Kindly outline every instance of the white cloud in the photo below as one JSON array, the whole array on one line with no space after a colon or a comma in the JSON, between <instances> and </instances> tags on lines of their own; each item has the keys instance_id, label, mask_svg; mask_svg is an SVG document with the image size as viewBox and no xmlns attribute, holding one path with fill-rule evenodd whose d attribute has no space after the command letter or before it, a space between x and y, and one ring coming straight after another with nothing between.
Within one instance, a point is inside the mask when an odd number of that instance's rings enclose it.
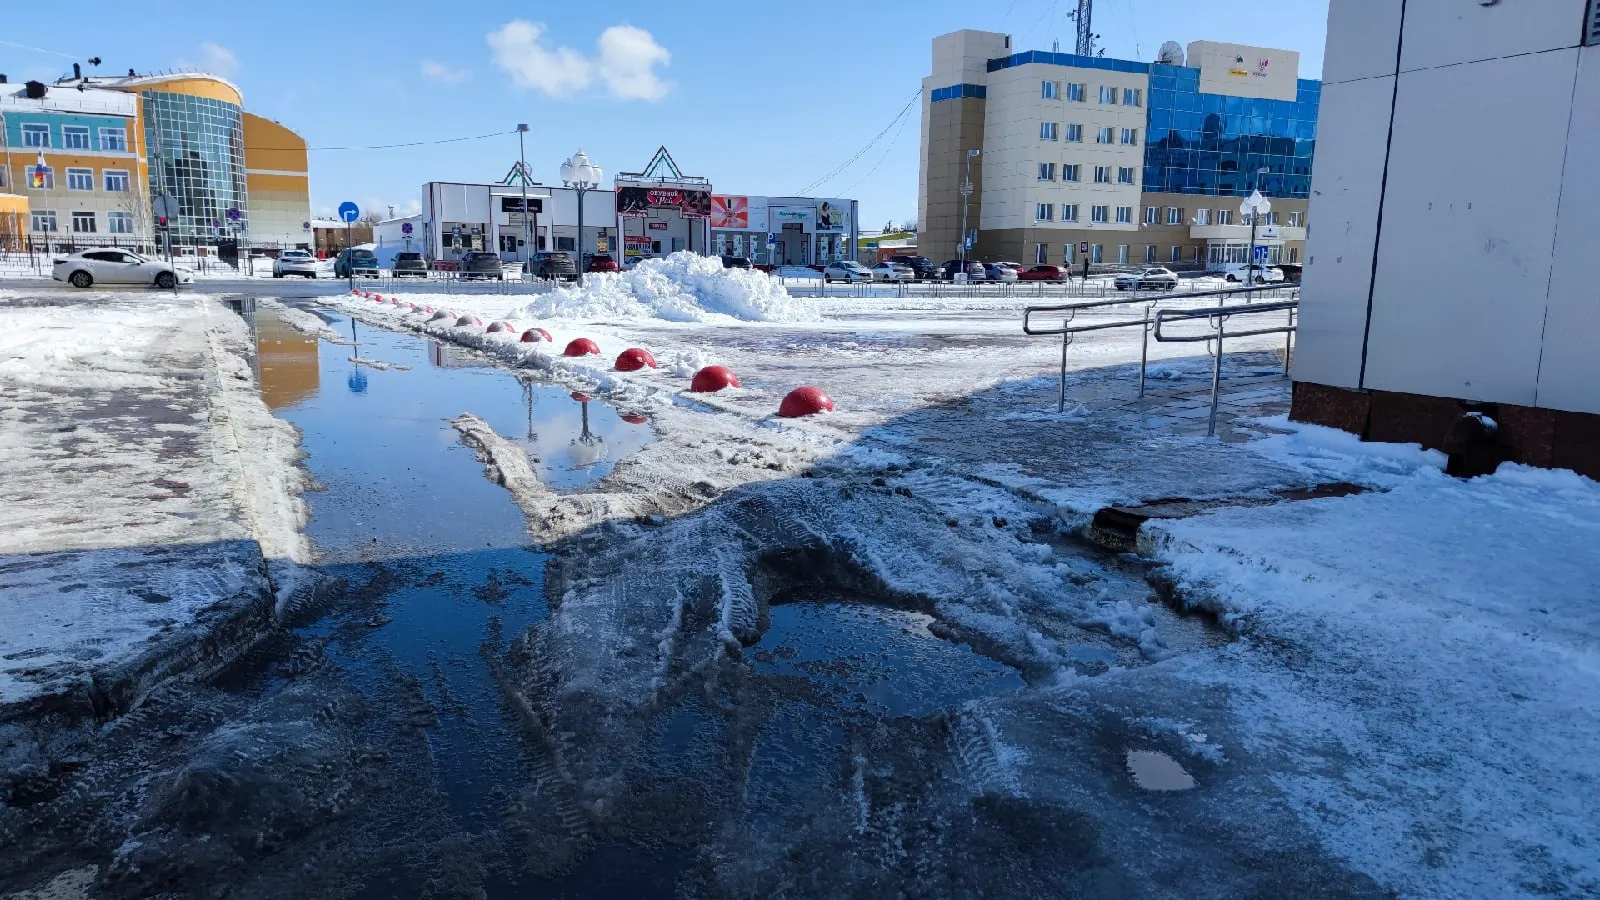
<instances>
[{"instance_id":1,"label":"white cloud","mask_svg":"<svg viewBox=\"0 0 1600 900\"><path fill-rule=\"evenodd\" d=\"M241 67L237 55L230 49L211 41L205 41L200 44L198 50L198 58L194 60L179 60L179 67L196 69L226 78L231 77Z\"/></svg>"},{"instance_id":2,"label":"white cloud","mask_svg":"<svg viewBox=\"0 0 1600 900\"><path fill-rule=\"evenodd\" d=\"M670 64L670 53L658 44L648 31L627 25L612 26L602 33L597 43L598 54L594 59L568 46L550 46L546 41L547 29L545 24L518 19L486 35L495 64L510 74L515 86L537 90L555 99L572 99L600 80L614 98L626 100L660 100L671 87L658 76L655 67Z\"/></svg>"},{"instance_id":3,"label":"white cloud","mask_svg":"<svg viewBox=\"0 0 1600 900\"><path fill-rule=\"evenodd\" d=\"M671 57L669 51L657 44L650 32L628 25L617 25L606 29L599 38L599 72L613 95L620 99L660 100L667 92L670 86L658 76L655 67L669 65Z\"/></svg>"},{"instance_id":4,"label":"white cloud","mask_svg":"<svg viewBox=\"0 0 1600 900\"><path fill-rule=\"evenodd\" d=\"M429 59L423 59L421 63L421 71L424 76L447 85L458 85L470 79L473 73L469 70L453 68L446 64Z\"/></svg>"}]
</instances>

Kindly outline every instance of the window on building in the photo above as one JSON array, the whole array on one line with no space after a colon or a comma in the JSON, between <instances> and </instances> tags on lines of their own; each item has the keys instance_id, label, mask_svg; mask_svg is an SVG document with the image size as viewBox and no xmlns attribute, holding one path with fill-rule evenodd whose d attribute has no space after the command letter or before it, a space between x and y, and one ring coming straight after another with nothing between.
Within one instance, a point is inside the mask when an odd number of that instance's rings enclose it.
<instances>
[{"instance_id":1,"label":"window on building","mask_svg":"<svg viewBox=\"0 0 1600 900\"><path fill-rule=\"evenodd\" d=\"M1265 214L1265 225L1274 226L1279 225L1279 214L1277 211L1273 211Z\"/></svg>"},{"instance_id":2,"label":"window on building","mask_svg":"<svg viewBox=\"0 0 1600 900\"><path fill-rule=\"evenodd\" d=\"M1067 243L1063 245L1063 262L1068 266L1076 264L1076 254L1077 248L1075 244L1071 243Z\"/></svg>"},{"instance_id":3,"label":"window on building","mask_svg":"<svg viewBox=\"0 0 1600 900\"><path fill-rule=\"evenodd\" d=\"M1118 183L1128 185L1135 184L1135 171L1133 167L1118 167Z\"/></svg>"},{"instance_id":4,"label":"window on building","mask_svg":"<svg viewBox=\"0 0 1600 900\"><path fill-rule=\"evenodd\" d=\"M1144 261L1147 264L1152 264L1156 262L1156 253L1157 249L1155 245L1147 245L1145 250Z\"/></svg>"},{"instance_id":5,"label":"window on building","mask_svg":"<svg viewBox=\"0 0 1600 900\"><path fill-rule=\"evenodd\" d=\"M109 128L103 127L99 129L100 149L104 151L126 152L128 149L126 132L125 128Z\"/></svg>"},{"instance_id":6,"label":"window on building","mask_svg":"<svg viewBox=\"0 0 1600 900\"><path fill-rule=\"evenodd\" d=\"M128 171L122 170L104 170L105 192L128 192L130 188L130 177Z\"/></svg>"},{"instance_id":7,"label":"window on building","mask_svg":"<svg viewBox=\"0 0 1600 900\"><path fill-rule=\"evenodd\" d=\"M86 191L94 190L93 170L88 168L68 168L66 171L69 190Z\"/></svg>"},{"instance_id":8,"label":"window on building","mask_svg":"<svg viewBox=\"0 0 1600 900\"><path fill-rule=\"evenodd\" d=\"M1082 142L1083 138L1083 125L1073 123L1066 126L1066 135L1065 140L1071 142Z\"/></svg>"},{"instance_id":9,"label":"window on building","mask_svg":"<svg viewBox=\"0 0 1600 900\"><path fill-rule=\"evenodd\" d=\"M1192 256L1192 261L1197 264L1201 262L1203 250L1201 246L1197 245L1193 247Z\"/></svg>"},{"instance_id":10,"label":"window on building","mask_svg":"<svg viewBox=\"0 0 1600 900\"><path fill-rule=\"evenodd\" d=\"M1129 258L1129 245L1125 244L1118 245L1117 261L1119 265L1127 265Z\"/></svg>"},{"instance_id":11,"label":"window on building","mask_svg":"<svg viewBox=\"0 0 1600 900\"><path fill-rule=\"evenodd\" d=\"M33 231L46 232L53 232L57 230L57 222L56 213L51 210L33 210L31 214L31 225Z\"/></svg>"},{"instance_id":12,"label":"window on building","mask_svg":"<svg viewBox=\"0 0 1600 900\"><path fill-rule=\"evenodd\" d=\"M73 233L96 233L96 222L95 213L91 212L78 211L72 213L71 222Z\"/></svg>"},{"instance_id":13,"label":"window on building","mask_svg":"<svg viewBox=\"0 0 1600 900\"><path fill-rule=\"evenodd\" d=\"M1114 128L1110 127L1098 128L1096 142L1102 144L1113 144L1115 139Z\"/></svg>"},{"instance_id":14,"label":"window on building","mask_svg":"<svg viewBox=\"0 0 1600 900\"><path fill-rule=\"evenodd\" d=\"M1094 176L1095 183L1110 183L1111 179L1111 168L1107 166L1096 166Z\"/></svg>"},{"instance_id":15,"label":"window on building","mask_svg":"<svg viewBox=\"0 0 1600 900\"><path fill-rule=\"evenodd\" d=\"M50 147L49 126L41 124L21 124L22 146L29 147L45 148Z\"/></svg>"},{"instance_id":16,"label":"window on building","mask_svg":"<svg viewBox=\"0 0 1600 900\"><path fill-rule=\"evenodd\" d=\"M41 169L33 165L25 167L26 183L29 188L35 190L54 190L55 184L53 167L45 167Z\"/></svg>"},{"instance_id":17,"label":"window on building","mask_svg":"<svg viewBox=\"0 0 1600 900\"><path fill-rule=\"evenodd\" d=\"M1133 208L1130 206L1118 206L1116 209L1116 222L1124 224L1131 224L1133 220Z\"/></svg>"},{"instance_id":18,"label":"window on building","mask_svg":"<svg viewBox=\"0 0 1600 900\"><path fill-rule=\"evenodd\" d=\"M1036 205L1036 220L1042 222L1048 222L1053 221L1054 206L1050 203L1040 203Z\"/></svg>"},{"instance_id":19,"label":"window on building","mask_svg":"<svg viewBox=\"0 0 1600 900\"><path fill-rule=\"evenodd\" d=\"M1077 222L1079 219L1079 204L1061 204L1061 214L1060 221L1065 222Z\"/></svg>"},{"instance_id":20,"label":"window on building","mask_svg":"<svg viewBox=\"0 0 1600 900\"><path fill-rule=\"evenodd\" d=\"M1081 164L1063 164L1061 168L1062 180L1066 182L1076 182L1080 181L1081 171Z\"/></svg>"},{"instance_id":21,"label":"window on building","mask_svg":"<svg viewBox=\"0 0 1600 900\"><path fill-rule=\"evenodd\" d=\"M1233 213L1228 209L1218 209L1216 212L1216 217L1215 221L1217 225L1231 225Z\"/></svg>"},{"instance_id":22,"label":"window on building","mask_svg":"<svg viewBox=\"0 0 1600 900\"><path fill-rule=\"evenodd\" d=\"M1045 181L1054 181L1056 174L1056 163L1038 163L1038 180Z\"/></svg>"},{"instance_id":23,"label":"window on building","mask_svg":"<svg viewBox=\"0 0 1600 900\"><path fill-rule=\"evenodd\" d=\"M1288 251L1288 262L1291 264L1297 264L1299 261L1299 248L1291 247Z\"/></svg>"},{"instance_id":24,"label":"window on building","mask_svg":"<svg viewBox=\"0 0 1600 900\"><path fill-rule=\"evenodd\" d=\"M1048 245L1044 243L1036 243L1035 264L1041 265L1048 263Z\"/></svg>"},{"instance_id":25,"label":"window on building","mask_svg":"<svg viewBox=\"0 0 1600 900\"><path fill-rule=\"evenodd\" d=\"M1091 221L1095 223L1104 223L1108 221L1109 213L1109 206L1105 205L1094 205L1091 209Z\"/></svg>"},{"instance_id":26,"label":"window on building","mask_svg":"<svg viewBox=\"0 0 1600 900\"><path fill-rule=\"evenodd\" d=\"M1169 207L1167 210L1167 225L1179 225L1183 224L1183 212L1182 208L1175 208Z\"/></svg>"},{"instance_id":27,"label":"window on building","mask_svg":"<svg viewBox=\"0 0 1600 900\"><path fill-rule=\"evenodd\" d=\"M1202 208L1194 211L1194 225L1209 225L1210 210Z\"/></svg>"},{"instance_id":28,"label":"window on building","mask_svg":"<svg viewBox=\"0 0 1600 900\"><path fill-rule=\"evenodd\" d=\"M1117 87L1102 85L1099 90L1099 102L1103 104L1115 105L1118 101L1119 92Z\"/></svg>"},{"instance_id":29,"label":"window on building","mask_svg":"<svg viewBox=\"0 0 1600 900\"><path fill-rule=\"evenodd\" d=\"M1182 247L1178 245L1171 246L1170 262L1174 263L1178 263L1182 261Z\"/></svg>"},{"instance_id":30,"label":"window on building","mask_svg":"<svg viewBox=\"0 0 1600 900\"><path fill-rule=\"evenodd\" d=\"M1040 136L1041 140L1048 140L1052 141L1057 140L1058 127L1056 122L1043 122L1040 126Z\"/></svg>"},{"instance_id":31,"label":"window on building","mask_svg":"<svg viewBox=\"0 0 1600 900\"><path fill-rule=\"evenodd\" d=\"M1091 246L1091 262L1095 264L1099 264L1103 263L1103 245L1099 244L1095 244Z\"/></svg>"},{"instance_id":32,"label":"window on building","mask_svg":"<svg viewBox=\"0 0 1600 900\"><path fill-rule=\"evenodd\" d=\"M1299 211L1292 211L1288 213L1288 225L1291 227L1301 227L1303 223L1303 213Z\"/></svg>"},{"instance_id":33,"label":"window on building","mask_svg":"<svg viewBox=\"0 0 1600 900\"><path fill-rule=\"evenodd\" d=\"M107 232L115 234L132 234L134 230L134 222L132 214L127 212L108 212L107 217Z\"/></svg>"},{"instance_id":34,"label":"window on building","mask_svg":"<svg viewBox=\"0 0 1600 900\"><path fill-rule=\"evenodd\" d=\"M8 188L8 169L3 166L0 166L0 189Z\"/></svg>"},{"instance_id":35,"label":"window on building","mask_svg":"<svg viewBox=\"0 0 1600 900\"><path fill-rule=\"evenodd\" d=\"M1066 86L1066 99L1070 101L1083 102L1086 94L1086 85L1081 83L1068 83Z\"/></svg>"},{"instance_id":36,"label":"window on building","mask_svg":"<svg viewBox=\"0 0 1600 900\"><path fill-rule=\"evenodd\" d=\"M1041 88L1041 98L1048 100L1058 99L1060 92L1060 83L1052 81L1043 81Z\"/></svg>"},{"instance_id":37,"label":"window on building","mask_svg":"<svg viewBox=\"0 0 1600 900\"><path fill-rule=\"evenodd\" d=\"M1144 210L1144 217L1143 222L1147 225L1155 225L1159 224L1159 207L1147 206Z\"/></svg>"},{"instance_id":38,"label":"window on building","mask_svg":"<svg viewBox=\"0 0 1600 900\"><path fill-rule=\"evenodd\" d=\"M1129 88L1123 90L1123 105L1137 107L1142 106L1142 89Z\"/></svg>"},{"instance_id":39,"label":"window on building","mask_svg":"<svg viewBox=\"0 0 1600 900\"><path fill-rule=\"evenodd\" d=\"M85 126L62 126L63 142L65 148L85 150L91 149L89 128Z\"/></svg>"},{"instance_id":40,"label":"window on building","mask_svg":"<svg viewBox=\"0 0 1600 900\"><path fill-rule=\"evenodd\" d=\"M1138 128L1122 128L1120 133L1121 143L1125 145L1137 145L1138 141Z\"/></svg>"}]
</instances>

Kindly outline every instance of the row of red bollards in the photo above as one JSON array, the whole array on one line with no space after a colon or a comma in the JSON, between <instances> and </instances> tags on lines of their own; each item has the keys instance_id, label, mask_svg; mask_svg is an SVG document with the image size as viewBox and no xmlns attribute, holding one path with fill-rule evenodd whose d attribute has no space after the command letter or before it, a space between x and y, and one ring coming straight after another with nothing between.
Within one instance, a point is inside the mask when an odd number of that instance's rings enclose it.
<instances>
[{"instance_id":1,"label":"row of red bollards","mask_svg":"<svg viewBox=\"0 0 1600 900\"><path fill-rule=\"evenodd\" d=\"M826 393L814 386L800 386L791 391L783 398L778 411L779 417L794 418L834 410L834 403ZM699 369L692 378L690 388L691 392L710 393L741 385L736 374L724 366L712 365ZM617 358L614 366L618 371L629 372L658 368L657 362L649 351L637 347L625 349ZM454 320L454 326L484 327L482 320L469 314L458 317L452 312L409 303L410 310L431 314L429 321ZM576 338L568 343L563 352L567 358L601 354L600 348L592 339ZM543 328L533 327L522 332L520 338L522 343L553 342L551 334ZM518 330L509 322L498 320L487 326L487 333L514 333ZM384 298L378 294L355 290L351 293L382 303ZM397 307L403 304L396 297L388 301Z\"/></svg>"}]
</instances>

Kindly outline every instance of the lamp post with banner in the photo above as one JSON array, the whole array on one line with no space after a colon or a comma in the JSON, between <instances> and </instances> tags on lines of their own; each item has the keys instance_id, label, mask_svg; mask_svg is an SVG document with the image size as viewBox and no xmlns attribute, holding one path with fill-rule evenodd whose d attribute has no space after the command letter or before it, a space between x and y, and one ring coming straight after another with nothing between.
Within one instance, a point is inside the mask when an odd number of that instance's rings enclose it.
<instances>
[{"instance_id":1,"label":"lamp post with banner","mask_svg":"<svg viewBox=\"0 0 1600 900\"><path fill-rule=\"evenodd\" d=\"M966 254L970 240L968 229L968 205L970 197L974 189L971 177L971 171L972 159L980 155L980 150L973 148L967 150L965 156L965 176L959 190L962 197L962 233L958 248L958 256L961 266L961 271L953 276L952 281L966 282L967 278L966 267Z\"/></svg>"},{"instance_id":2,"label":"lamp post with banner","mask_svg":"<svg viewBox=\"0 0 1600 900\"><path fill-rule=\"evenodd\" d=\"M560 169L560 176L564 185L574 190L577 198L578 221L577 254L577 269L581 279L586 267L582 244L583 231L584 197L589 190L599 187L603 174L601 168L593 164L580 148L572 157L562 163Z\"/></svg>"},{"instance_id":3,"label":"lamp post with banner","mask_svg":"<svg viewBox=\"0 0 1600 900\"><path fill-rule=\"evenodd\" d=\"M1250 216L1251 224L1250 252L1246 265L1246 281L1253 285L1259 274L1264 281L1264 265L1258 273L1251 268L1256 266L1258 221L1260 217L1270 212L1271 203L1256 190L1240 204L1241 215Z\"/></svg>"},{"instance_id":4,"label":"lamp post with banner","mask_svg":"<svg viewBox=\"0 0 1600 900\"><path fill-rule=\"evenodd\" d=\"M525 135L530 127L524 123L516 125L519 138L519 175L521 183L521 209L523 220L523 253L525 261L524 273L531 271L531 266L526 265L527 260L531 260L533 244L529 228L529 216L527 191L528 183L528 175L525 156Z\"/></svg>"}]
</instances>

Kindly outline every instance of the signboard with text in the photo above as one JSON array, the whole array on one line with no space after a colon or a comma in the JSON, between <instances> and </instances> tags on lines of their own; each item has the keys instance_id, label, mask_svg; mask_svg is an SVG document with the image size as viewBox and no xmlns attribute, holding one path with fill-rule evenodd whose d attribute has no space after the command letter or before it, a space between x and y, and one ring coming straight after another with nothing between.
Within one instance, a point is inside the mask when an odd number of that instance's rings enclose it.
<instances>
[{"instance_id":1,"label":"signboard with text","mask_svg":"<svg viewBox=\"0 0 1600 900\"><path fill-rule=\"evenodd\" d=\"M645 216L654 211L675 211L687 217L708 218L712 215L712 202L710 191L673 188L636 187L620 187L616 193L617 213L624 216Z\"/></svg>"}]
</instances>

